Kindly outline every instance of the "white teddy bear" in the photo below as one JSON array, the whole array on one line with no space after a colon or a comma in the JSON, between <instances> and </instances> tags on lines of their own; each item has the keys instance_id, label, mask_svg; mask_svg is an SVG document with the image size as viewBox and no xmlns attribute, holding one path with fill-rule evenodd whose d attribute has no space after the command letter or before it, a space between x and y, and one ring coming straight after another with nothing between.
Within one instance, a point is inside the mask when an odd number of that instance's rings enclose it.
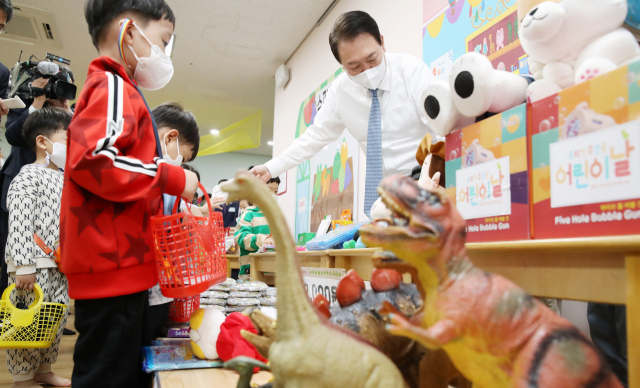
<instances>
[{"instance_id":1,"label":"white teddy bear","mask_svg":"<svg viewBox=\"0 0 640 388\"><path fill-rule=\"evenodd\" d=\"M622 28L628 11L627 0L561 0L551 1L529 0L518 0L518 16L521 21L519 35L522 46L529 56L530 69L536 80L527 90L527 101L534 102L557 93L561 90L640 59L640 47L632 33Z\"/></svg>"},{"instance_id":2,"label":"white teddy bear","mask_svg":"<svg viewBox=\"0 0 640 388\"><path fill-rule=\"evenodd\" d=\"M224 314L220 311L212 308L200 308L193 313L190 319L190 330L189 334L191 341L190 343L195 356L201 359L218 359L217 346L217 340L221 330L221 326L224 322L226 318Z\"/></svg>"}]
</instances>

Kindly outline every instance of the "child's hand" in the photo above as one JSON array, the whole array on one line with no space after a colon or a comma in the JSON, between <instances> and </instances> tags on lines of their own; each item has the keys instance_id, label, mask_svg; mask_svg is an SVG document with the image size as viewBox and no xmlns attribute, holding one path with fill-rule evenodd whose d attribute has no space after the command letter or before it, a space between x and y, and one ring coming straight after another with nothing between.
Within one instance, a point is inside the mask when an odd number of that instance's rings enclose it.
<instances>
[{"instance_id":1,"label":"child's hand","mask_svg":"<svg viewBox=\"0 0 640 388\"><path fill-rule=\"evenodd\" d=\"M16 281L15 285L16 289L25 290L33 290L36 279L36 275L34 272L33 274L21 275L17 275L16 277Z\"/></svg>"},{"instance_id":2,"label":"child's hand","mask_svg":"<svg viewBox=\"0 0 640 388\"><path fill-rule=\"evenodd\" d=\"M185 174L185 186L183 191L181 195L183 198L192 199L198 187L198 179L196 174L190 171L184 170Z\"/></svg>"},{"instance_id":3,"label":"child's hand","mask_svg":"<svg viewBox=\"0 0 640 388\"><path fill-rule=\"evenodd\" d=\"M275 245L275 242L273 238L271 237L269 237L265 239L263 245Z\"/></svg>"}]
</instances>

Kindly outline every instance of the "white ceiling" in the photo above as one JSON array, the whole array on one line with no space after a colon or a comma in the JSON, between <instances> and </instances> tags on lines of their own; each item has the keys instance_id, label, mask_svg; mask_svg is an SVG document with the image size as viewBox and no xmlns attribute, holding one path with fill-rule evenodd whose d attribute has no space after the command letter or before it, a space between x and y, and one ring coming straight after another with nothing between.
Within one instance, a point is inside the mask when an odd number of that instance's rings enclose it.
<instances>
[{"instance_id":1,"label":"white ceiling","mask_svg":"<svg viewBox=\"0 0 640 388\"><path fill-rule=\"evenodd\" d=\"M170 84L158 92L144 92L150 105L154 106L166 101L176 101L195 113L204 136L211 128L222 129L262 110L263 114L261 147L243 151L250 154L271 155L273 148L267 145L273 135L274 101L275 88L274 75L277 68L287 60L331 4L333 0L167 0L176 15L176 43L173 55L175 74ZM24 50L22 60L26 60L32 53L42 60L48 52L70 59L78 85L84 84L89 63L98 54L91 43L83 13L85 0L18 0L13 3L52 11L62 48L54 50L43 45L32 46L0 40L0 62L11 68L17 61L20 50Z\"/></svg>"}]
</instances>

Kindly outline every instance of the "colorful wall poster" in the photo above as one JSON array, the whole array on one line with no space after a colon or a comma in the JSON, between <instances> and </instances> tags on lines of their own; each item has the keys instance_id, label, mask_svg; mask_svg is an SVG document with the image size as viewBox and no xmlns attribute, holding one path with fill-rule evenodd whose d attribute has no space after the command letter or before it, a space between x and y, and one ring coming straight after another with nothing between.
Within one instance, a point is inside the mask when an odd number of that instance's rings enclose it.
<instances>
[{"instance_id":1,"label":"colorful wall poster","mask_svg":"<svg viewBox=\"0 0 640 388\"><path fill-rule=\"evenodd\" d=\"M359 146L357 141L346 129L337 140L329 144L309 161L302 164L297 168L296 191L296 216L295 235L316 231L322 219L327 215L331 215L334 220L339 218L343 211L349 209L353 215L357 213L357 181ZM296 131L296 138L302 135L314 122L317 112L321 110L329 88L331 84L343 71L342 66L325 81L306 99L301 104Z\"/></svg>"},{"instance_id":2,"label":"colorful wall poster","mask_svg":"<svg viewBox=\"0 0 640 388\"><path fill-rule=\"evenodd\" d=\"M477 52L489 58L496 69L514 72L518 74L528 74L528 65L527 56L519 42L517 11L517 0L448 0L449 5L434 15L426 13L423 28L423 59L430 67L438 79L447 80L452 63L462 55L469 52ZM433 0L424 0L424 6L433 9L433 5L427 5Z\"/></svg>"},{"instance_id":3,"label":"colorful wall poster","mask_svg":"<svg viewBox=\"0 0 640 388\"><path fill-rule=\"evenodd\" d=\"M357 213L357 179L359 152L359 145L355 138L346 129L337 140L331 143L311 159L310 164L311 197L309 201L310 205L310 232L315 232L326 215L331 215L333 221L339 219L343 211L349 209L353 215Z\"/></svg>"},{"instance_id":4,"label":"colorful wall poster","mask_svg":"<svg viewBox=\"0 0 640 388\"><path fill-rule=\"evenodd\" d=\"M295 137L297 138L303 134L309 126L313 124L317 112L321 109L329 87L333 80L343 72L343 67L341 67L317 88L308 98L303 101L300 108Z\"/></svg>"}]
</instances>

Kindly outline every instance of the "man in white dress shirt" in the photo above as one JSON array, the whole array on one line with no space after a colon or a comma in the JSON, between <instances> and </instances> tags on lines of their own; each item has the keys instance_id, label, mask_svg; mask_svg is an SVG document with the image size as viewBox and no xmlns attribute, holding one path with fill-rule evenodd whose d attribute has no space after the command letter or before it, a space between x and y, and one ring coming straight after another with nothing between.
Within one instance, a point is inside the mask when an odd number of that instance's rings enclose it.
<instances>
[{"instance_id":1,"label":"man in white dress shirt","mask_svg":"<svg viewBox=\"0 0 640 388\"><path fill-rule=\"evenodd\" d=\"M264 165L255 167L251 172L265 181L277 176L311 158L325 146L339 137L346 127L367 154L367 176L375 180L366 186L378 185L380 179L397 173L409 175L417 164L415 154L423 137L428 133L435 134L427 125L420 111L424 109L420 96L421 91L434 79L428 66L421 60L411 55L386 53L384 40L374 19L363 11L353 11L341 15L336 21L329 38L331 49L335 57L345 70L331 85L323 105L316 116L313 124L281 154ZM377 117L377 132L372 132L381 140L374 144L380 149L376 152L367 151L368 140L371 147L371 130L375 130ZM369 160L381 154L381 161ZM365 199L365 212L369 209Z\"/></svg>"}]
</instances>

